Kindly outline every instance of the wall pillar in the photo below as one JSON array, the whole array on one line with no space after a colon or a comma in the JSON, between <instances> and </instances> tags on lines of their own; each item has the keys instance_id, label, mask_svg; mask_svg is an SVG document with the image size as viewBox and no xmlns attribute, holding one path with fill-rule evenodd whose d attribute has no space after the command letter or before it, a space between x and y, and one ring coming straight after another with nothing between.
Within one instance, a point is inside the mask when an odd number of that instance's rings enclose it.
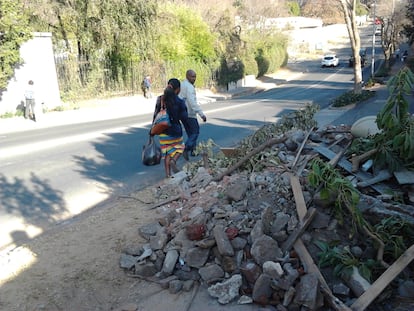
<instances>
[{"instance_id":1,"label":"wall pillar","mask_svg":"<svg viewBox=\"0 0 414 311\"><path fill-rule=\"evenodd\" d=\"M24 101L24 92L29 80L34 80L35 90L36 110L44 108L49 109L62 105L60 97L58 82L55 63L52 41L52 33L41 33L37 32L33 34L33 38L23 44L20 49L20 55L23 61L21 65L17 66L15 70L15 75L10 79L6 90L0 96L0 115L4 114L7 112L15 113L18 108Z\"/></svg>"}]
</instances>

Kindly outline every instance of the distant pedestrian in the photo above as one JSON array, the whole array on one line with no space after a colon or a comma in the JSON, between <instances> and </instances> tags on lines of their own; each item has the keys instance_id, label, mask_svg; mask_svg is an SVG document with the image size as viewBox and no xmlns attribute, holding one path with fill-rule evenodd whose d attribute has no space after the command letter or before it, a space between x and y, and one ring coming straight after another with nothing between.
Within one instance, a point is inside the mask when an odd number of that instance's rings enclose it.
<instances>
[{"instance_id":1,"label":"distant pedestrian","mask_svg":"<svg viewBox=\"0 0 414 311\"><path fill-rule=\"evenodd\" d=\"M141 87L145 98L150 98L152 97L151 90L151 77L149 76L145 76L141 84Z\"/></svg>"},{"instance_id":2,"label":"distant pedestrian","mask_svg":"<svg viewBox=\"0 0 414 311\"><path fill-rule=\"evenodd\" d=\"M35 95L34 84L33 80L29 80L29 81L24 94L25 98L25 119L29 118L36 122L35 109Z\"/></svg>"},{"instance_id":3,"label":"distant pedestrian","mask_svg":"<svg viewBox=\"0 0 414 311\"><path fill-rule=\"evenodd\" d=\"M197 119L197 115L199 115L205 123L207 121L206 117L197 101L196 92L194 84L196 80L196 72L190 68L186 73L186 79L181 82L181 90L178 96L184 99L188 112L188 117L183 123L187 135L187 139L185 143L185 148L183 156L188 162L189 158L189 153L191 156L195 156L194 152L199 134L200 129L199 124Z\"/></svg>"},{"instance_id":4,"label":"distant pedestrian","mask_svg":"<svg viewBox=\"0 0 414 311\"><path fill-rule=\"evenodd\" d=\"M400 49L398 48L395 52L395 56L398 61L400 57Z\"/></svg>"},{"instance_id":5,"label":"distant pedestrian","mask_svg":"<svg viewBox=\"0 0 414 311\"><path fill-rule=\"evenodd\" d=\"M408 56L408 52L409 51L405 50L402 57L402 61L405 62Z\"/></svg>"}]
</instances>

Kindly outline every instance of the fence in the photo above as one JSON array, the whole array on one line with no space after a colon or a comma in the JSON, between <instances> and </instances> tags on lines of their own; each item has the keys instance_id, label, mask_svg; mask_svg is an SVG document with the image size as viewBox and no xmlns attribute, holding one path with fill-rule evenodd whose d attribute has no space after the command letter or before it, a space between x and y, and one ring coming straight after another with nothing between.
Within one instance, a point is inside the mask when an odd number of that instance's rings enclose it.
<instances>
[{"instance_id":1,"label":"fence","mask_svg":"<svg viewBox=\"0 0 414 311\"><path fill-rule=\"evenodd\" d=\"M152 86L153 92L160 92L166 84L168 79L172 77L176 77L181 80L185 78L185 71L189 68L193 68L197 73L197 85L200 87L210 87L214 85L214 77L211 70L204 65L185 62L169 62L161 63L153 61L134 62L115 64L109 61L104 61L92 62L87 59L68 56L55 57L58 78L61 94L63 101L72 101L97 97L126 96L141 93L141 83L144 77L148 75L151 76Z\"/></svg>"}]
</instances>

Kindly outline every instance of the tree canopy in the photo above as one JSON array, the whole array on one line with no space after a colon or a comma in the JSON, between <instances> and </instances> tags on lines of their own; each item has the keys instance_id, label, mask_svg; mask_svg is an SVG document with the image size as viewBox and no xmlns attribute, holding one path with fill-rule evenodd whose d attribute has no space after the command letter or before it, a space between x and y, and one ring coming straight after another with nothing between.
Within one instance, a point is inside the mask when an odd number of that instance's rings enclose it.
<instances>
[{"instance_id":1,"label":"tree canopy","mask_svg":"<svg viewBox=\"0 0 414 311\"><path fill-rule=\"evenodd\" d=\"M408 2L406 6L406 12L407 22L404 26L404 32L407 37L409 40L410 44L414 43L414 0L408 0Z\"/></svg>"},{"instance_id":2,"label":"tree canopy","mask_svg":"<svg viewBox=\"0 0 414 311\"><path fill-rule=\"evenodd\" d=\"M7 82L13 75L15 66L21 62L19 51L21 45L31 37L31 28L29 27L27 14L20 0L2 0L0 3L0 76L0 90L4 90L7 86Z\"/></svg>"},{"instance_id":3,"label":"tree canopy","mask_svg":"<svg viewBox=\"0 0 414 311\"><path fill-rule=\"evenodd\" d=\"M134 90L134 85L140 82L144 73L152 75L154 87L165 82L167 76L182 76L187 68L197 69L198 75L197 83L212 84L208 80L215 76L215 80L223 83L234 82L248 74L265 74L267 70L274 70L286 61L286 39L278 34L259 35L249 30L261 16L270 17L297 15L301 11L297 1L271 0L265 3L259 0L176 0L172 1L140 0L3 0L1 3L2 15L17 16L20 20L1 19L1 32L9 35L14 34L12 44L5 41L6 35L2 37L2 55L10 55L6 58L2 56L2 77L4 86L13 71L13 66L18 60L19 45L29 38L16 34L31 33L22 29L30 25L34 31L52 32L53 44L57 56L64 55L57 61L59 82L62 91L69 96L95 96L105 91ZM12 12L22 12L22 5L21 1L25 1L25 10L31 14L20 14ZM15 25L11 31L7 31L7 23ZM265 37L270 40L267 45L264 41ZM241 17L238 21L235 16Z\"/></svg>"}]
</instances>

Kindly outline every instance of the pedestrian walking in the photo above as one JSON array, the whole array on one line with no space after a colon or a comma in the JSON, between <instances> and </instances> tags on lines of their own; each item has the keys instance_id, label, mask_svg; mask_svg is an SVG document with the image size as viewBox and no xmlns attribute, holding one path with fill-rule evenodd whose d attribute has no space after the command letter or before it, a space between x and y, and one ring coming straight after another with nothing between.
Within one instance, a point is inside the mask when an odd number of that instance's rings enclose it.
<instances>
[{"instance_id":1,"label":"pedestrian walking","mask_svg":"<svg viewBox=\"0 0 414 311\"><path fill-rule=\"evenodd\" d=\"M395 56L396 60L399 60L400 58L400 49L398 48L395 52Z\"/></svg>"},{"instance_id":2,"label":"pedestrian walking","mask_svg":"<svg viewBox=\"0 0 414 311\"><path fill-rule=\"evenodd\" d=\"M24 115L26 119L29 118L36 122L35 109L35 95L34 84L33 80L29 80L24 94L25 98L25 115Z\"/></svg>"},{"instance_id":3,"label":"pedestrian walking","mask_svg":"<svg viewBox=\"0 0 414 311\"><path fill-rule=\"evenodd\" d=\"M188 162L190 156L188 155L195 156L194 150L195 150L200 130L199 124L197 118L198 114L204 122L208 121L206 117L197 101L196 90L194 84L196 80L196 72L190 68L186 73L186 79L181 82L181 90L179 95L185 102L188 112L188 117L183 123L187 135L187 139L185 143L185 148L183 156Z\"/></svg>"},{"instance_id":4,"label":"pedestrian walking","mask_svg":"<svg viewBox=\"0 0 414 311\"><path fill-rule=\"evenodd\" d=\"M408 56L408 52L409 51L405 50L402 57L402 61L405 62Z\"/></svg>"},{"instance_id":5,"label":"pedestrian walking","mask_svg":"<svg viewBox=\"0 0 414 311\"><path fill-rule=\"evenodd\" d=\"M177 162L185 148L183 139L182 122L187 119L188 115L186 106L183 100L177 95L180 91L180 80L173 78L168 81L167 86L164 91L163 95L157 97L153 120L164 105L169 116L170 120L171 126L159 135L159 141L161 146L162 156L164 159L164 163L165 173L167 178L171 176L171 172L176 174L179 170L177 166Z\"/></svg>"},{"instance_id":6,"label":"pedestrian walking","mask_svg":"<svg viewBox=\"0 0 414 311\"><path fill-rule=\"evenodd\" d=\"M149 76L145 76L141 84L141 87L145 98L150 98L152 97L151 90L151 77Z\"/></svg>"}]
</instances>

